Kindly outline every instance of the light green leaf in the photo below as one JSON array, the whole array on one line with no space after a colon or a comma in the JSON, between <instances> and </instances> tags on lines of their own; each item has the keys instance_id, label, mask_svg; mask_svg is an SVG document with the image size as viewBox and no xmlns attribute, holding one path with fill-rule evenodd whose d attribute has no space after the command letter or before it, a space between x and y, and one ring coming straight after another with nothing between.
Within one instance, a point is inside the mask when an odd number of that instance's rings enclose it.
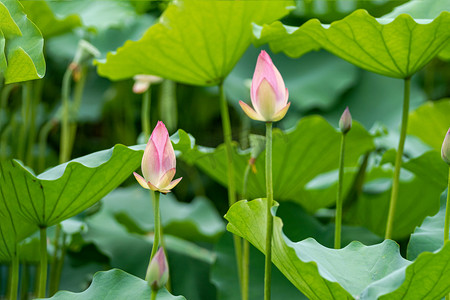
<instances>
[{"instance_id":1,"label":"light green leaf","mask_svg":"<svg viewBox=\"0 0 450 300\"><path fill-rule=\"evenodd\" d=\"M416 19L433 19L437 17L441 12L445 11L449 11L450 4L450 0L429 1L415 0L411 0L401 5L394 8L392 12L382 17L385 18L394 18L402 14L408 14Z\"/></svg>"},{"instance_id":2,"label":"light green leaf","mask_svg":"<svg viewBox=\"0 0 450 300\"><path fill-rule=\"evenodd\" d=\"M394 223L393 238L405 238L414 231L414 228L420 224L426 216L435 214L439 208L439 196L446 187L448 172L448 168L441 158L437 151L430 151L418 157L403 163L400 178L399 192L394 219ZM375 167L367 173L362 192L357 201L349 207L344 216L347 222L364 226L382 237L385 231L389 207L393 172L393 164L390 162L383 163Z\"/></svg>"},{"instance_id":3,"label":"light green leaf","mask_svg":"<svg viewBox=\"0 0 450 300\"><path fill-rule=\"evenodd\" d=\"M272 261L283 274L304 294L310 299L378 299L372 295L380 296L384 295L385 299L400 299L402 295L413 295L417 292L421 295L420 299L439 299L450 291L450 286L448 285L450 265L441 263L450 257L450 242L437 253L424 253L413 263L402 258L399 252L399 245L391 240L386 240L380 244L372 246L365 246L358 242L353 242L345 248L337 250L324 247L311 238L295 243L288 239L282 232L282 220L278 217L274 217ZM231 207L225 217L229 222L227 229L233 233L243 237L264 253L265 239L266 204L263 198L251 201L240 201ZM428 275L431 280L424 281Z\"/></svg>"},{"instance_id":4,"label":"light green leaf","mask_svg":"<svg viewBox=\"0 0 450 300\"><path fill-rule=\"evenodd\" d=\"M284 132L276 128L273 133L273 152L277 154L273 158L274 197L278 200L289 200L300 204L309 211L313 211L331 205L335 202L334 196L330 198L329 190L309 189L305 186L320 174L338 169L340 134L320 116L310 116L302 119L294 129ZM179 140L173 139L175 149L182 153L180 158L194 164L204 171L215 180L225 186L227 182L225 147L221 145L214 149L191 145L195 142L181 129L178 133ZM355 121L352 128L347 137L345 166L349 168L358 168L360 156L374 149L373 137L360 125ZM256 164L257 173L249 175L248 186L248 192L249 198L265 196L264 154L261 154L262 159L257 159ZM235 166L235 180L238 193L242 191L242 184L244 171L250 157L249 151L238 151L234 149L233 162ZM345 193L347 193L350 186L351 180L347 180L346 184Z\"/></svg>"},{"instance_id":5,"label":"light green leaf","mask_svg":"<svg viewBox=\"0 0 450 300\"><path fill-rule=\"evenodd\" d=\"M0 74L3 74L6 83L18 82L42 78L45 73L45 62L43 54L43 38L38 28L29 20L24 12L21 4L16 0L2 0L0 3L0 15L2 19L0 22L0 32L4 32L0 37Z\"/></svg>"},{"instance_id":6,"label":"light green leaf","mask_svg":"<svg viewBox=\"0 0 450 300\"><path fill-rule=\"evenodd\" d=\"M0 185L2 192L0 200L7 204L12 212L22 215L22 219L35 225L48 227L77 214L94 204L124 181L139 166L142 156L142 151L129 148L122 145L117 145L112 149L96 152L50 169L36 177L17 161L11 160L0 162L1 175L0 180Z\"/></svg>"},{"instance_id":7,"label":"light green leaf","mask_svg":"<svg viewBox=\"0 0 450 300\"><path fill-rule=\"evenodd\" d=\"M249 1L172 1L161 17L159 22L147 30L142 39L136 42L129 41L114 54L110 53L107 57L106 62L97 62L99 75L105 76L113 80L128 78L138 74L151 74L177 81L197 85L215 85L222 81L232 69L250 44L251 40L251 22L264 23L271 22L287 14L287 6L292 5L292 1L265 1L261 2Z\"/></svg>"},{"instance_id":8,"label":"light green leaf","mask_svg":"<svg viewBox=\"0 0 450 300\"><path fill-rule=\"evenodd\" d=\"M282 51L292 57L298 57L310 51L323 48L361 68L383 75L398 78L406 78L412 76L441 51L446 47L450 47L448 42L450 35L450 12L442 12L435 20L414 20L411 16L403 14L393 19L375 19L364 10L358 10L343 19L335 22L330 25L323 25L317 19L313 19L298 27L285 26L279 22L255 28L255 35L258 39L258 45L268 43L274 52Z\"/></svg>"},{"instance_id":9,"label":"light green leaf","mask_svg":"<svg viewBox=\"0 0 450 300\"><path fill-rule=\"evenodd\" d=\"M445 136L450 127L450 99L443 99L438 101L430 101L425 103L414 111L410 113L408 125L408 133L416 136L436 150L440 151Z\"/></svg>"},{"instance_id":10,"label":"light green leaf","mask_svg":"<svg viewBox=\"0 0 450 300\"><path fill-rule=\"evenodd\" d=\"M125 299L142 300L148 300L151 296L151 289L147 282L143 280L118 269L114 269L109 271L96 273L92 283L88 289L81 293L75 293L64 291L57 292L53 297L46 299L78 300L121 300ZM164 300L187 300L182 296L173 296L164 288L158 291L157 299Z\"/></svg>"},{"instance_id":11,"label":"light green leaf","mask_svg":"<svg viewBox=\"0 0 450 300\"><path fill-rule=\"evenodd\" d=\"M76 27L81 26L81 21L79 16L74 14L69 15L65 17L61 17L54 14L47 1L48 0L35 0L31 1L21 1L21 3L27 16L40 30L44 38L48 38L62 34L71 30Z\"/></svg>"},{"instance_id":12,"label":"light green leaf","mask_svg":"<svg viewBox=\"0 0 450 300\"><path fill-rule=\"evenodd\" d=\"M422 224L414 230L414 232L411 236L408 244L407 253L407 258L411 260L416 259L419 254L425 251L429 251L430 252L435 251L443 246L444 240L444 229L447 192L444 192L441 196L441 206L439 212L435 215L430 217L426 217Z\"/></svg>"}]
</instances>

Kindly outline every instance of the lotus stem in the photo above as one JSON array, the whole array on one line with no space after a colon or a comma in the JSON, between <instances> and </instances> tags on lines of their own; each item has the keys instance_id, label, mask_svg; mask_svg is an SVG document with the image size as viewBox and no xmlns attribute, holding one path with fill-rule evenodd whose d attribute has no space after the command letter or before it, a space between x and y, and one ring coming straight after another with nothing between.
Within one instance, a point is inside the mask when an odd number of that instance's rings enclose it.
<instances>
[{"instance_id":1,"label":"lotus stem","mask_svg":"<svg viewBox=\"0 0 450 300\"><path fill-rule=\"evenodd\" d=\"M64 73L62 84L62 104L61 127L60 150L60 160L59 158L60 164L70 160L70 149L69 151L70 143L70 130L69 111L70 99L69 101L70 93L71 78L73 70L69 66Z\"/></svg>"},{"instance_id":2,"label":"lotus stem","mask_svg":"<svg viewBox=\"0 0 450 300\"><path fill-rule=\"evenodd\" d=\"M344 175L344 167L345 145L345 138L346 134L342 133L341 136L340 158L339 163L339 174L338 183L337 196L336 207L335 228L335 232L334 249L341 249L341 233L342 215L342 211L343 201L342 194Z\"/></svg>"},{"instance_id":3,"label":"lotus stem","mask_svg":"<svg viewBox=\"0 0 450 300\"><path fill-rule=\"evenodd\" d=\"M159 204L160 196L160 192L155 192L151 191L153 203L154 219L154 239L151 253L149 265L157 251L159 246L160 240L161 231L160 226L160 211ZM148 277L144 279L148 280Z\"/></svg>"},{"instance_id":4,"label":"lotus stem","mask_svg":"<svg viewBox=\"0 0 450 300\"><path fill-rule=\"evenodd\" d=\"M249 260L250 252L249 254L250 247L249 243L246 239L242 239L242 275L242 279L241 296L242 300L248 300L249 278ZM247 198L247 189L248 179L250 172L251 167L250 163L248 163L244 172L243 187L243 191L242 198L245 199Z\"/></svg>"},{"instance_id":5,"label":"lotus stem","mask_svg":"<svg viewBox=\"0 0 450 300\"><path fill-rule=\"evenodd\" d=\"M17 299L19 280L19 261L18 248L18 244L16 244L16 250L13 254L12 261L11 260L10 281L10 288L9 292L10 300L15 300Z\"/></svg>"},{"instance_id":6,"label":"lotus stem","mask_svg":"<svg viewBox=\"0 0 450 300\"><path fill-rule=\"evenodd\" d=\"M151 111L150 112L151 102L151 84L143 94L143 99L141 115L142 129L145 135L146 140L150 137L151 131L150 115Z\"/></svg>"},{"instance_id":7,"label":"lotus stem","mask_svg":"<svg viewBox=\"0 0 450 300\"><path fill-rule=\"evenodd\" d=\"M271 208L273 204L273 194L272 171L272 122L266 122L266 163L265 167L266 171L266 185L267 203L266 216L267 220L266 225L266 244L265 251L266 249L265 266L264 289L264 299L269 300L271 297L271 266L272 246L273 224L273 217L271 213Z\"/></svg>"},{"instance_id":8,"label":"lotus stem","mask_svg":"<svg viewBox=\"0 0 450 300\"><path fill-rule=\"evenodd\" d=\"M224 89L222 81L219 85L220 104L223 133L226 148L228 180L228 199L230 208L236 201L233 158L232 141L231 123ZM242 251L241 240L237 235L233 235L234 246L239 279L240 285L242 290L242 280L241 276L242 272Z\"/></svg>"},{"instance_id":9,"label":"lotus stem","mask_svg":"<svg viewBox=\"0 0 450 300\"><path fill-rule=\"evenodd\" d=\"M47 236L46 227L40 227L40 269L38 294L37 297L40 298L45 298L46 296L47 271L48 266L47 265Z\"/></svg>"},{"instance_id":10,"label":"lotus stem","mask_svg":"<svg viewBox=\"0 0 450 300\"><path fill-rule=\"evenodd\" d=\"M392 188L390 200L389 210L385 235L385 239L390 239L392 236L395 213L398 196L400 173L402 163L402 159L406 135L408 120L409 107L410 97L410 78L404 78L404 94L403 107L401 129L399 142L396 156L395 165Z\"/></svg>"}]
</instances>

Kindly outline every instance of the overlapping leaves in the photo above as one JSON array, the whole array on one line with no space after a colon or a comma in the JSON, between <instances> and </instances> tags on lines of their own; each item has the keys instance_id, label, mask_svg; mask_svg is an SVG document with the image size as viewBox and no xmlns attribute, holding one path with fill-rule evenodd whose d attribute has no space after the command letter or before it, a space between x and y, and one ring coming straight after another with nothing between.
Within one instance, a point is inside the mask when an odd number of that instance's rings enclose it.
<instances>
[{"instance_id":1,"label":"overlapping leaves","mask_svg":"<svg viewBox=\"0 0 450 300\"><path fill-rule=\"evenodd\" d=\"M170 4L161 17L159 22L148 29L140 41L129 41L114 54L109 54L105 62L98 62L98 71L100 75L105 76L113 80L128 78L138 74L151 74L181 82L198 85L212 85L220 83L232 69L250 44L251 40L251 22L264 23L271 22L287 14L287 6L294 4L289 1L266 1L262 2L248 1L175 1Z\"/></svg>"},{"instance_id":2,"label":"overlapping leaves","mask_svg":"<svg viewBox=\"0 0 450 300\"><path fill-rule=\"evenodd\" d=\"M282 232L282 220L275 216L272 256L272 261L285 276L304 294L310 299L373 299L380 296L384 299L398 299L403 296L414 295L421 295L421 299L439 299L450 291L450 287L447 283L450 278L450 265L441 262L450 259L450 242L438 252L432 253L423 253L413 263L402 258L398 250L398 245L389 239L380 244L372 246L365 246L358 242L353 242L343 249L336 250L327 248L321 245L313 239L308 239L295 243L288 239ZM257 248L264 253L265 243L265 200L258 199L249 202L241 201L232 206L225 216L229 223L226 229L247 239Z\"/></svg>"},{"instance_id":3,"label":"overlapping leaves","mask_svg":"<svg viewBox=\"0 0 450 300\"><path fill-rule=\"evenodd\" d=\"M5 79L6 83L18 82L42 78L45 73L45 62L43 54L43 46L44 42L41 34L38 28L29 20L24 12L21 4L16 0L4 0L0 2L0 14L1 18L0 25L0 73Z\"/></svg>"},{"instance_id":4,"label":"overlapping leaves","mask_svg":"<svg viewBox=\"0 0 450 300\"><path fill-rule=\"evenodd\" d=\"M364 10L358 10L343 19L328 25L321 24L317 19L310 20L299 27L286 26L278 21L272 24L261 27L255 27L255 34L258 39L257 44L268 43L274 52L282 51L289 56L298 57L310 51L323 48L361 68L383 75L398 78L406 78L411 76L419 70L441 51L450 47L448 41L450 37L450 12L443 12L433 20L415 20L407 14L400 15L394 19L375 19Z\"/></svg>"}]
</instances>

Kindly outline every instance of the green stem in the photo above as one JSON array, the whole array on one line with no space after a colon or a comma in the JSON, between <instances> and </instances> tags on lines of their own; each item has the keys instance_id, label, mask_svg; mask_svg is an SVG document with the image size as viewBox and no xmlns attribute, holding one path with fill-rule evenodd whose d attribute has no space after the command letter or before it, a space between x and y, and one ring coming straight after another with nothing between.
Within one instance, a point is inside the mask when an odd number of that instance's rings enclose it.
<instances>
[{"instance_id":1,"label":"green stem","mask_svg":"<svg viewBox=\"0 0 450 300\"><path fill-rule=\"evenodd\" d=\"M151 300L156 300L157 292L158 291L154 291L152 288L151 293Z\"/></svg>"},{"instance_id":2,"label":"green stem","mask_svg":"<svg viewBox=\"0 0 450 300\"><path fill-rule=\"evenodd\" d=\"M446 211L445 216L444 235L444 244L449 240L449 236L450 216L450 167L449 169L449 173L448 184L447 194Z\"/></svg>"},{"instance_id":3,"label":"green stem","mask_svg":"<svg viewBox=\"0 0 450 300\"><path fill-rule=\"evenodd\" d=\"M31 99L30 100L31 104L29 132L28 137L28 146L26 154L26 164L33 168L34 166L34 159L33 150L35 142L36 136L36 117L39 104L41 97L43 79L31 82L27 82L26 87L28 95Z\"/></svg>"},{"instance_id":4,"label":"green stem","mask_svg":"<svg viewBox=\"0 0 450 300\"><path fill-rule=\"evenodd\" d=\"M74 144L76 135L77 127L77 119L79 110L82 102L84 89L86 81L87 75L87 66L81 67L80 76L74 87L73 98L73 105L71 111L71 115L72 113L71 119L74 120L70 125L70 131L69 136L70 136L69 140L70 140L68 148L68 157L71 157Z\"/></svg>"},{"instance_id":5,"label":"green stem","mask_svg":"<svg viewBox=\"0 0 450 300\"><path fill-rule=\"evenodd\" d=\"M266 185L267 203L266 216L267 220L266 225L266 243L265 248L266 252L265 265L264 290L264 299L269 300L271 297L271 266L272 246L273 224L273 217L271 213L271 208L273 204L273 194L272 171L272 123L267 121L266 126Z\"/></svg>"},{"instance_id":6,"label":"green stem","mask_svg":"<svg viewBox=\"0 0 450 300\"><path fill-rule=\"evenodd\" d=\"M57 121L58 120L52 119L48 121L41 127L41 129L39 135L39 149L38 168L39 172L43 172L45 168L46 158L47 139L50 132L57 123Z\"/></svg>"},{"instance_id":7,"label":"green stem","mask_svg":"<svg viewBox=\"0 0 450 300\"><path fill-rule=\"evenodd\" d=\"M0 110L5 112L5 117L7 114L7 106L9 97L11 92L16 86L15 84L10 84L3 86L0 96ZM0 120L0 127L3 123L3 122L1 118ZM2 116L0 113L0 119Z\"/></svg>"},{"instance_id":8,"label":"green stem","mask_svg":"<svg viewBox=\"0 0 450 300\"><path fill-rule=\"evenodd\" d=\"M62 227L61 222L56 225L53 244L54 250L50 267L49 290L49 295L53 295L56 291L55 285L57 272L58 256L60 245L59 241Z\"/></svg>"},{"instance_id":9,"label":"green stem","mask_svg":"<svg viewBox=\"0 0 450 300\"><path fill-rule=\"evenodd\" d=\"M345 143L345 138L346 134L342 133L340 153L339 168L339 174L337 194L336 207L335 230L335 234L334 249L340 249L341 245L341 234L342 214L342 210L343 202L342 193L344 174L344 165Z\"/></svg>"},{"instance_id":10,"label":"green stem","mask_svg":"<svg viewBox=\"0 0 450 300\"><path fill-rule=\"evenodd\" d=\"M227 102L223 85L223 81L219 85L220 106L223 132L226 151L227 160L228 194L228 199L230 208L236 201L236 193L234 177L233 153L232 144L232 138L231 125ZM242 286L242 280L241 276L242 272L242 260L240 259L242 256L242 249L241 240L237 235L233 235L234 246L239 279L241 288Z\"/></svg>"},{"instance_id":11,"label":"green stem","mask_svg":"<svg viewBox=\"0 0 450 300\"><path fill-rule=\"evenodd\" d=\"M158 249L161 237L160 238L161 233L160 224L160 210L159 205L160 193L151 191L153 203L154 219L154 239L151 254L149 263L149 267L152 260ZM148 271L145 279L148 280Z\"/></svg>"},{"instance_id":12,"label":"green stem","mask_svg":"<svg viewBox=\"0 0 450 300\"><path fill-rule=\"evenodd\" d=\"M40 227L40 265L39 286L37 298L45 298L46 296L47 269L48 268L47 261L47 238L46 227Z\"/></svg>"},{"instance_id":13,"label":"green stem","mask_svg":"<svg viewBox=\"0 0 450 300\"><path fill-rule=\"evenodd\" d=\"M22 124L21 129L19 134L18 143L17 157L25 163L24 158L25 160L25 151L26 147L27 135L29 123L29 116L28 116L30 108L31 101L30 92L27 86L28 83L22 85L22 105L21 112Z\"/></svg>"},{"instance_id":14,"label":"green stem","mask_svg":"<svg viewBox=\"0 0 450 300\"><path fill-rule=\"evenodd\" d=\"M145 135L146 140L150 137L151 131L150 115L151 111L150 112L151 104L151 89L150 85L146 92L144 92L143 96L143 100L141 114L142 129Z\"/></svg>"},{"instance_id":15,"label":"green stem","mask_svg":"<svg viewBox=\"0 0 450 300\"><path fill-rule=\"evenodd\" d=\"M11 268L10 274L11 274L10 286L10 290L9 292L10 296L10 300L16 300L17 298L18 291L19 277L19 259L18 250L16 250L12 257ZM16 249L18 249L18 245L16 243Z\"/></svg>"},{"instance_id":16,"label":"green stem","mask_svg":"<svg viewBox=\"0 0 450 300\"><path fill-rule=\"evenodd\" d=\"M61 164L70 160L70 151L69 149L70 143L70 122L69 118L70 100L70 88L71 82L72 72L71 68L67 68L63 78L62 87L62 103L61 126L60 151L60 156L59 160Z\"/></svg>"},{"instance_id":17,"label":"green stem","mask_svg":"<svg viewBox=\"0 0 450 300\"><path fill-rule=\"evenodd\" d=\"M249 258L250 254L249 250L250 250L249 242L245 239L243 239L242 244L243 249L242 250L242 279L241 296L242 300L248 300L249 276ZM244 172L243 187L243 191L242 198L245 199L247 198L247 185L251 167L250 163L248 163Z\"/></svg>"},{"instance_id":18,"label":"green stem","mask_svg":"<svg viewBox=\"0 0 450 300\"><path fill-rule=\"evenodd\" d=\"M66 254L67 249L66 244L66 235L63 231L62 239L61 252L61 254L58 260L57 264L55 281L54 285L55 289L54 293L56 293L58 291L61 279L61 276L64 265L64 262Z\"/></svg>"},{"instance_id":19,"label":"green stem","mask_svg":"<svg viewBox=\"0 0 450 300\"><path fill-rule=\"evenodd\" d=\"M396 157L394 174L390 202L389 210L385 235L385 239L389 239L392 237L393 225L395 214L395 212L398 196L399 183L401 166L404 147L406 136L409 109L410 95L410 78L404 78L404 94L403 107L401 129L399 142Z\"/></svg>"}]
</instances>

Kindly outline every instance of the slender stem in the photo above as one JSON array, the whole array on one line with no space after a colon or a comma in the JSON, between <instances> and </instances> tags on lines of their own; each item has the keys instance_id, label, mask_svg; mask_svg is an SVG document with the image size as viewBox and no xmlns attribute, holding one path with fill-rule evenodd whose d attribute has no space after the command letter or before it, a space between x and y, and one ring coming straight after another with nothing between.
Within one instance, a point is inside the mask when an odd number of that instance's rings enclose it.
<instances>
[{"instance_id":1,"label":"slender stem","mask_svg":"<svg viewBox=\"0 0 450 300\"><path fill-rule=\"evenodd\" d=\"M152 288L151 293L151 300L156 300L157 292L158 291L154 291Z\"/></svg>"},{"instance_id":2,"label":"slender stem","mask_svg":"<svg viewBox=\"0 0 450 300\"><path fill-rule=\"evenodd\" d=\"M62 226L59 222L56 226L55 230L53 247L54 249L51 263L50 267L49 290L49 295L53 295L56 291L55 285L57 273L58 255L60 247L59 239L60 239L61 232Z\"/></svg>"},{"instance_id":3,"label":"slender stem","mask_svg":"<svg viewBox=\"0 0 450 300\"><path fill-rule=\"evenodd\" d=\"M233 154L232 143L232 138L231 125L227 102L223 85L223 81L219 85L220 102L222 125L226 151L227 160L228 184L228 196L229 206L231 207L236 201L235 183L234 176ZM233 235L234 246L239 279L241 288L242 286L242 280L241 276L242 272L242 260L240 259L242 256L242 249L241 240L237 235Z\"/></svg>"},{"instance_id":4,"label":"slender stem","mask_svg":"<svg viewBox=\"0 0 450 300\"><path fill-rule=\"evenodd\" d=\"M17 298L18 291L19 277L19 259L18 250L16 250L13 254L11 265L11 269L10 274L11 274L10 287L9 296L10 294L10 300L16 300ZM18 245L16 243L16 249L18 249Z\"/></svg>"},{"instance_id":5,"label":"slender stem","mask_svg":"<svg viewBox=\"0 0 450 300\"><path fill-rule=\"evenodd\" d=\"M449 169L449 173L448 184L447 194L446 211L445 216L444 235L444 244L449 240L449 236L450 216L450 167Z\"/></svg>"},{"instance_id":6,"label":"slender stem","mask_svg":"<svg viewBox=\"0 0 450 300\"><path fill-rule=\"evenodd\" d=\"M28 139L28 147L26 153L26 164L31 167L34 167L34 159L33 150L35 142L36 136L36 120L37 112L40 100L41 99L42 85L43 80L39 80L35 81L30 81L26 83L27 94L30 99L31 106L30 107L30 121Z\"/></svg>"},{"instance_id":7,"label":"slender stem","mask_svg":"<svg viewBox=\"0 0 450 300\"><path fill-rule=\"evenodd\" d=\"M150 115L151 111L150 112L151 104L151 87L150 85L146 92L144 92L143 96L143 100L141 114L142 129L145 135L146 140L150 137L151 131Z\"/></svg>"},{"instance_id":8,"label":"slender stem","mask_svg":"<svg viewBox=\"0 0 450 300\"><path fill-rule=\"evenodd\" d=\"M71 77L73 72L71 68L67 68L63 78L62 87L62 104L61 127L60 150L60 163L64 163L70 159L69 149L70 143L70 126L69 128L70 122L69 117L70 93Z\"/></svg>"},{"instance_id":9,"label":"slender stem","mask_svg":"<svg viewBox=\"0 0 450 300\"><path fill-rule=\"evenodd\" d=\"M29 95L29 90L25 87L25 83L22 87L22 105L21 112L22 124L19 137L18 140L18 149L16 154L19 159L23 161L24 161L25 155L26 143L27 139L28 123L29 118L28 115L30 106L31 98Z\"/></svg>"},{"instance_id":10,"label":"slender stem","mask_svg":"<svg viewBox=\"0 0 450 300\"><path fill-rule=\"evenodd\" d=\"M46 296L47 269L48 268L47 263L47 238L46 227L41 227L40 230L40 265L39 286L37 298L45 298Z\"/></svg>"},{"instance_id":11,"label":"slender stem","mask_svg":"<svg viewBox=\"0 0 450 300\"><path fill-rule=\"evenodd\" d=\"M266 252L265 267L264 290L264 299L269 300L271 297L271 266L272 246L273 224L273 217L271 213L271 208L273 204L273 194L272 171L272 123L267 121L266 126L266 185L267 203L266 216L267 220L266 235L266 247L265 245Z\"/></svg>"},{"instance_id":12,"label":"slender stem","mask_svg":"<svg viewBox=\"0 0 450 300\"><path fill-rule=\"evenodd\" d=\"M71 119L74 120L70 125L70 129L68 151L68 157L71 157L74 144L76 135L77 127L77 119L79 110L82 102L84 89L86 81L87 75L87 66L81 67L80 76L76 82L74 86L73 99L73 103L71 111L70 110L71 115Z\"/></svg>"},{"instance_id":13,"label":"slender stem","mask_svg":"<svg viewBox=\"0 0 450 300\"><path fill-rule=\"evenodd\" d=\"M48 121L41 127L39 134L39 151L38 168L39 172L43 172L45 168L46 158L47 139L50 132L57 123L57 120L53 119L52 119Z\"/></svg>"},{"instance_id":14,"label":"slender stem","mask_svg":"<svg viewBox=\"0 0 450 300\"><path fill-rule=\"evenodd\" d=\"M385 239L390 239L392 236L394 218L398 195L400 173L403 153L406 136L406 132L407 128L409 107L410 97L410 78L406 78L404 81L404 93L403 108L400 138L397 151L395 163L395 167L390 202L389 210L385 235Z\"/></svg>"},{"instance_id":15,"label":"slender stem","mask_svg":"<svg viewBox=\"0 0 450 300\"><path fill-rule=\"evenodd\" d=\"M242 244L243 249L242 258L242 279L241 296L242 300L248 300L249 275L249 255L250 257L249 249L250 251L249 242L245 239L243 239ZM242 198L245 199L247 198L247 185L251 167L249 162L246 167L244 172L243 187L243 191Z\"/></svg>"},{"instance_id":16,"label":"slender stem","mask_svg":"<svg viewBox=\"0 0 450 300\"><path fill-rule=\"evenodd\" d=\"M335 230L335 234L334 249L340 249L341 245L341 235L342 213L342 204L343 206L342 192L344 176L344 165L345 143L345 138L346 134L342 133L341 142L340 152L339 169L339 174L337 194L336 207Z\"/></svg>"},{"instance_id":17,"label":"slender stem","mask_svg":"<svg viewBox=\"0 0 450 300\"><path fill-rule=\"evenodd\" d=\"M160 193L151 191L153 203L154 219L154 239L151 254L149 263L149 267L152 260L158 249L160 241L160 236L161 232L160 225L160 212L159 203ZM148 271L145 279L148 280L147 275L148 277Z\"/></svg>"},{"instance_id":18,"label":"slender stem","mask_svg":"<svg viewBox=\"0 0 450 300\"><path fill-rule=\"evenodd\" d=\"M55 289L54 293L56 293L58 291L61 279L61 276L64 265L64 262L66 254L67 249L66 244L66 233L63 232L62 238L61 253L61 254L58 260L57 264L55 281L54 285Z\"/></svg>"}]
</instances>

